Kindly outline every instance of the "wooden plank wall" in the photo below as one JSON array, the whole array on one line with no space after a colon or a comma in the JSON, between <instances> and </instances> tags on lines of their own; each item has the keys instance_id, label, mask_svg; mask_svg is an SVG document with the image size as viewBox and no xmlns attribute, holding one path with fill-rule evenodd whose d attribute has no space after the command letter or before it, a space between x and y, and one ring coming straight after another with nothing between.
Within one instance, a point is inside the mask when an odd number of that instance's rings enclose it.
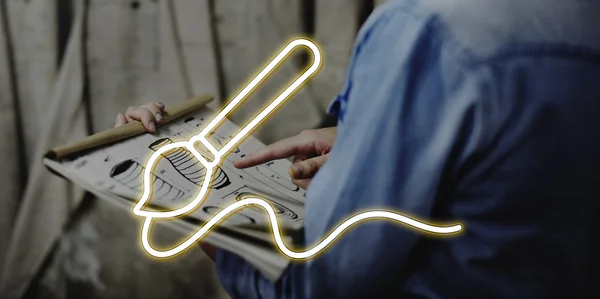
<instances>
[{"instance_id":1,"label":"wooden plank wall","mask_svg":"<svg viewBox=\"0 0 600 299\"><path fill-rule=\"evenodd\" d=\"M87 113L92 131L100 131L113 126L116 113L148 101L161 101L169 105L199 93L212 93L217 99L211 106L217 108L233 97L288 40L307 35L319 44L325 57L321 73L254 134L267 143L296 134L305 129L318 127L324 119L324 111L329 102L340 90L344 81L355 34L377 0L85 0L87 11L85 52ZM6 22L0 22L0 29L10 32L12 40L0 36L0 132L12 140L24 139L18 144L3 143L0 147L1 156L22 156L10 161L0 170L3 177L15 177L13 182L0 181L3 192L0 198L0 229L10 228L10 211L16 209L23 183L14 184L18 177L19 165L30 166L40 160L25 149L35 145L59 62L72 8L64 8L79 0L1 0L5 9ZM226 298L216 279L212 266L199 249L170 261L149 260L137 244L138 221L126 214L115 216L119 211L101 201L94 201L69 229L69 236L80 234L83 227L91 227L96 236L95 257L101 265L101 279L104 289L98 289L92 284L66 284L71 295L89 298L175 298ZM295 55L230 118L243 125L277 94L305 65L307 56ZM42 272L41 278L50 276L62 266L53 260ZM11 93L10 62L16 71L15 91ZM168 240L170 232L157 230L157 234ZM4 238L0 237L0 267L2 259ZM6 44L12 44L15 54L7 53ZM42 279L31 284L34 289L43 283Z\"/></svg>"}]
</instances>

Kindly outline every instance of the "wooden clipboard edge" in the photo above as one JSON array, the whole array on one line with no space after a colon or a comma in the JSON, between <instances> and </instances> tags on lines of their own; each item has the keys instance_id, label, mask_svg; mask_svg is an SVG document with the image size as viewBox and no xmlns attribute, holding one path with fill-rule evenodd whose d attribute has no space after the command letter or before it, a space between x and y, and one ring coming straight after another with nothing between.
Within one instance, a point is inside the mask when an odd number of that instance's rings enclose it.
<instances>
[{"instance_id":1,"label":"wooden clipboard edge","mask_svg":"<svg viewBox=\"0 0 600 299\"><path fill-rule=\"evenodd\" d=\"M46 153L44 157L55 160L64 158L74 154L94 148L112 143L128 138L145 133L147 131L140 122L132 122L118 127L94 134L82 139L69 144L60 146L50 150ZM211 95L203 94L169 107L165 108L163 125L168 123L184 115L199 109L205 106L215 98Z\"/></svg>"}]
</instances>

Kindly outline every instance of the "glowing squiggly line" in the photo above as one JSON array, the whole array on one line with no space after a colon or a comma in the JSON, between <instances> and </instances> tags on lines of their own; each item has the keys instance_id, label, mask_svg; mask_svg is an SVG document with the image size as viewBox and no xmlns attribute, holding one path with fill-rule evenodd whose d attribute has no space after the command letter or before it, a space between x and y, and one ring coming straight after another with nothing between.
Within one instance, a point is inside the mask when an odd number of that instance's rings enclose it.
<instances>
[{"instance_id":1,"label":"glowing squiggly line","mask_svg":"<svg viewBox=\"0 0 600 299\"><path fill-rule=\"evenodd\" d=\"M180 216L191 211L201 204L207 192L214 169L225 155L256 127L317 71L321 63L321 55L317 46L312 42L306 39L296 39L291 42L225 107L218 113L200 133L185 141L165 145L156 150L147 161L143 177L143 192L140 199L133 209L133 214L146 218L142 230L142 246L150 255L163 258L178 254L199 240L221 221L236 210L251 205L260 205L268 214L276 244L283 254L291 258L302 259L309 258L317 254L328 246L346 230L358 222L373 219L382 219L396 221L419 229L428 232L440 234L450 234L462 231L462 225L458 224L444 227L435 226L418 221L394 212L381 210L360 213L346 220L332 231L329 235L311 249L300 252L292 251L284 244L273 207L263 199L257 198L247 198L231 204L211 218L208 222L189 238L170 250L160 251L153 248L149 242L150 227L154 218L171 218ZM210 143L206 137L218 124L258 86L273 69L279 65L288 54L298 46L304 46L310 49L313 53L314 60L312 65L294 81L274 100L233 137L228 143L218 150ZM153 167L162 154L180 147L185 147L206 169L206 174L200 190L196 197L184 207L169 212L143 211L142 207L150 199L152 191L152 184L151 175ZM212 162L207 161L194 146L196 142L202 143L214 157Z\"/></svg>"},{"instance_id":2,"label":"glowing squiggly line","mask_svg":"<svg viewBox=\"0 0 600 299\"><path fill-rule=\"evenodd\" d=\"M440 227L427 224L393 212L385 211L371 211L358 214L346 220L332 231L323 239L319 243L308 250L298 252L290 250L285 244L282 238L275 212L272 206L263 199L249 197L228 206L215 215L206 223L192 236L174 248L166 251L158 251L151 247L148 239L150 226L152 221L152 218L147 218L143 225L142 242L149 245L144 247L150 254L156 257L167 257L172 256L184 250L199 240L217 224L229 215L237 210L252 205L257 205L262 207L268 214L276 244L283 254L291 258L298 259L304 259L312 257L322 251L338 238L345 231L355 224L361 221L376 219L380 219L396 221L428 232L440 234L451 234L460 232L463 226L459 224L451 226Z\"/></svg>"}]
</instances>

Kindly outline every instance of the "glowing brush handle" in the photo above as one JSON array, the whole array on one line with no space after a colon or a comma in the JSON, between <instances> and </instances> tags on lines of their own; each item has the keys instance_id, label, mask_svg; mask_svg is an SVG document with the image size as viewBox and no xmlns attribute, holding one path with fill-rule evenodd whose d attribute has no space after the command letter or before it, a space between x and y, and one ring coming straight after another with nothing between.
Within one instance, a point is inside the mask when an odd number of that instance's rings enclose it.
<instances>
[{"instance_id":1,"label":"glowing brush handle","mask_svg":"<svg viewBox=\"0 0 600 299\"><path fill-rule=\"evenodd\" d=\"M318 71L322 61L320 52L317 46L311 41L307 39L297 39L292 41L273 59L267 65L263 70L259 73L215 116L199 134L193 137L190 141L194 142L198 141L202 143L212 152L216 159L226 155L227 152L234 147L246 136L264 120L268 117L270 113L280 106L313 75ZM312 52L313 60L311 65L267 106L220 149L219 151L210 143L206 137L228 115L241 103L246 100L249 94L282 62L287 58L292 51L299 47L306 47Z\"/></svg>"}]
</instances>

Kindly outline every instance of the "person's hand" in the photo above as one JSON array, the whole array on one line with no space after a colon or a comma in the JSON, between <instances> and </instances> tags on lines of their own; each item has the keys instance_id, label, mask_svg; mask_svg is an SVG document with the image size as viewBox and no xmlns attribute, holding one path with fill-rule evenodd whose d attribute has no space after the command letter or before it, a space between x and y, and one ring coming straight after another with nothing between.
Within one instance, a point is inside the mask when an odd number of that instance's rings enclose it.
<instances>
[{"instance_id":1,"label":"person's hand","mask_svg":"<svg viewBox=\"0 0 600 299\"><path fill-rule=\"evenodd\" d=\"M117 127L133 121L138 121L142 122L147 131L152 132L156 132L156 125L161 124L164 120L163 115L163 111L165 108L165 104L158 102L150 102L138 107L129 107L124 114L122 113L118 113L116 119L115 127Z\"/></svg>"},{"instance_id":2,"label":"person's hand","mask_svg":"<svg viewBox=\"0 0 600 299\"><path fill-rule=\"evenodd\" d=\"M245 168L254 166L268 162L273 160L282 159L294 156L293 163L289 170L290 175L294 183L299 186L306 189L312 178L327 160L327 156L331 149L337 134L337 128L335 127L304 131L295 136L274 143L233 163L236 168Z\"/></svg>"},{"instance_id":3,"label":"person's hand","mask_svg":"<svg viewBox=\"0 0 600 299\"><path fill-rule=\"evenodd\" d=\"M129 107L124 114L122 113L118 113L116 119L115 127L117 127L133 121L140 121L149 132L156 132L156 124L160 124L164 121L163 114L165 107L164 103L156 102L150 102L138 107ZM216 248L211 244L204 242L199 242L200 246L210 259L214 261L214 257Z\"/></svg>"}]
</instances>

